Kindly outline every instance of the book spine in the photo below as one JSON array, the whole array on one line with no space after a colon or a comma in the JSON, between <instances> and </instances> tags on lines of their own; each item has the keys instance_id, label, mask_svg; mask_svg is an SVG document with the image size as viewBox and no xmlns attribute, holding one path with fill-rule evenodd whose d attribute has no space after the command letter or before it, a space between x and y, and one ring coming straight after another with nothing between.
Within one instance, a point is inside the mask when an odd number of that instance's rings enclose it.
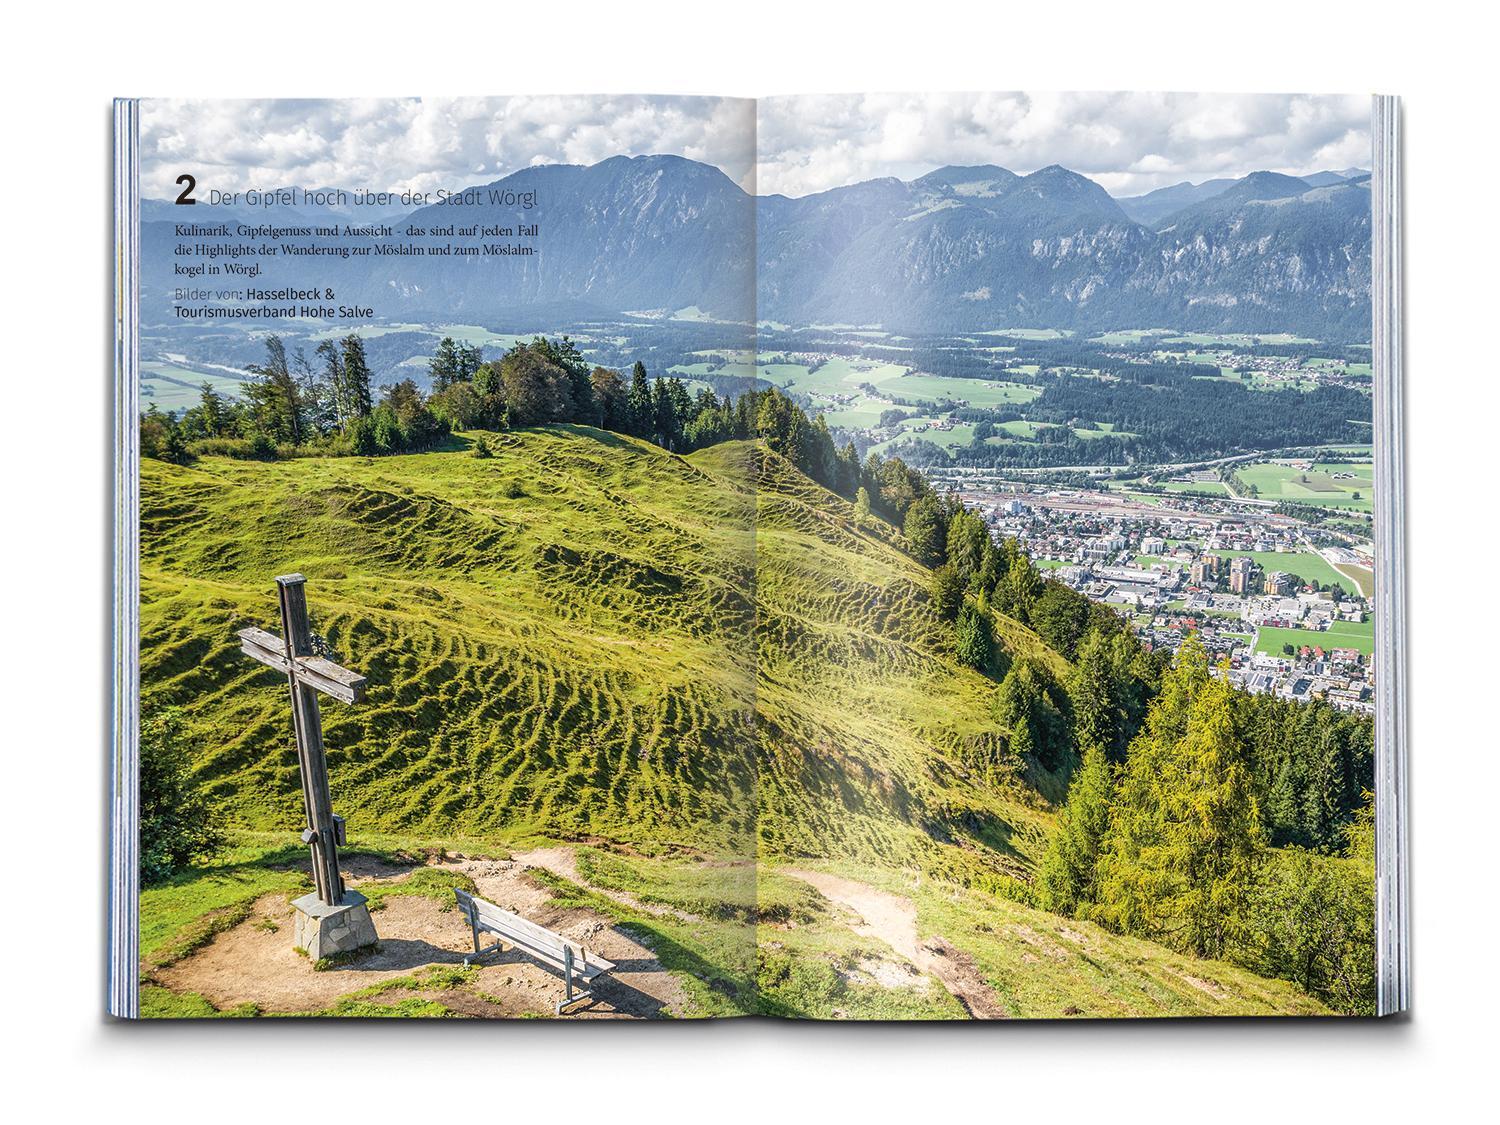
<instances>
[{"instance_id":1,"label":"book spine","mask_svg":"<svg viewBox=\"0 0 1500 1125\"><path fill-rule=\"evenodd\" d=\"M116 473L114 487L114 625L113 734L110 765L110 887L108 913L107 1011L117 1018L136 1018L139 1014L139 752L138 735L139 454L138 439L139 393L139 273L140 207L138 151L138 99L117 99L114 104L115 386Z\"/></svg>"},{"instance_id":2,"label":"book spine","mask_svg":"<svg viewBox=\"0 0 1500 1125\"><path fill-rule=\"evenodd\" d=\"M1406 647L1407 582L1405 573L1402 288L1402 179L1401 106L1397 96L1375 96L1372 117L1373 154L1372 195L1373 390L1374 398L1376 642L1377 697L1375 804L1378 1011L1382 1016L1407 1010L1410 998Z\"/></svg>"}]
</instances>

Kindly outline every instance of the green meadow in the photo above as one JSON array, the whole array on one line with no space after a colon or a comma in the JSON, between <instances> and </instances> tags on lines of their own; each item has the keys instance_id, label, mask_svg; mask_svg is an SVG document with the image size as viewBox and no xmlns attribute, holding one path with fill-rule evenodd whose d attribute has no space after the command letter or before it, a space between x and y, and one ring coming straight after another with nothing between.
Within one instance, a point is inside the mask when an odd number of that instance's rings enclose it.
<instances>
[{"instance_id":1,"label":"green meadow","mask_svg":"<svg viewBox=\"0 0 1500 1125\"><path fill-rule=\"evenodd\" d=\"M1290 644L1295 648L1306 646L1321 647L1325 649L1342 648L1356 649L1367 656L1374 653L1373 622L1357 623L1339 621L1333 623L1326 632L1293 628L1262 628L1258 629L1257 650L1270 655L1281 655L1286 644Z\"/></svg>"},{"instance_id":2,"label":"green meadow","mask_svg":"<svg viewBox=\"0 0 1500 1125\"><path fill-rule=\"evenodd\" d=\"M1295 552L1262 552L1225 550L1214 552L1224 557L1247 557L1253 559L1267 573L1279 571L1297 575L1307 581L1312 581L1324 585L1339 584L1349 591L1353 586L1351 580L1316 553L1311 551Z\"/></svg>"},{"instance_id":3,"label":"green meadow","mask_svg":"<svg viewBox=\"0 0 1500 1125\"><path fill-rule=\"evenodd\" d=\"M1292 465L1265 462L1238 467L1235 474L1245 486L1256 488L1259 499L1289 501L1320 506L1368 511L1373 510L1373 466L1369 464L1349 463L1317 463L1305 470Z\"/></svg>"}]
</instances>

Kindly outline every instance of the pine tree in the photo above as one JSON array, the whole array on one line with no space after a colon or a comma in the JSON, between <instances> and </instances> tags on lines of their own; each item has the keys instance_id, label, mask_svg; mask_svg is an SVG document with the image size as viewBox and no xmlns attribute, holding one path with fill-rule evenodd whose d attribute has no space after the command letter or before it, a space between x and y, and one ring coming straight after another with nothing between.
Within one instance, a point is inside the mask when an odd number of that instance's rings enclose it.
<instances>
[{"instance_id":1,"label":"pine tree","mask_svg":"<svg viewBox=\"0 0 1500 1125\"><path fill-rule=\"evenodd\" d=\"M367 417L373 409L373 396L371 386L371 373L367 362L363 339L352 332L341 340L344 402L341 414L345 421Z\"/></svg>"},{"instance_id":2,"label":"pine tree","mask_svg":"<svg viewBox=\"0 0 1500 1125\"><path fill-rule=\"evenodd\" d=\"M1081 765L1070 783L1066 803L1061 812L1041 868L1041 882L1048 909L1071 916L1081 916L1097 898L1096 869L1101 848L1108 826L1110 805L1114 787L1113 768L1102 746L1096 742L1086 745Z\"/></svg>"},{"instance_id":3,"label":"pine tree","mask_svg":"<svg viewBox=\"0 0 1500 1125\"><path fill-rule=\"evenodd\" d=\"M1112 657L1111 642L1097 630L1090 630L1079 649L1073 671L1068 681L1068 693L1073 709L1075 737L1079 746L1098 746L1117 760L1122 760L1124 748L1121 742L1123 720L1120 698L1122 689Z\"/></svg>"},{"instance_id":4,"label":"pine tree","mask_svg":"<svg viewBox=\"0 0 1500 1125\"><path fill-rule=\"evenodd\" d=\"M912 557L924 565L931 567L939 566L944 560L944 539L946 531L940 506L936 498L929 494L917 499L906 511L903 528Z\"/></svg>"},{"instance_id":5,"label":"pine tree","mask_svg":"<svg viewBox=\"0 0 1500 1125\"><path fill-rule=\"evenodd\" d=\"M226 426L226 414L223 398L214 391L211 383L204 381L200 387L200 412L205 435L209 437L218 437L224 433Z\"/></svg>"},{"instance_id":6,"label":"pine tree","mask_svg":"<svg viewBox=\"0 0 1500 1125\"><path fill-rule=\"evenodd\" d=\"M438 392L445 391L461 378L459 349L452 337L444 337L440 342L435 354L429 362L429 371L433 389Z\"/></svg>"},{"instance_id":7,"label":"pine tree","mask_svg":"<svg viewBox=\"0 0 1500 1125\"><path fill-rule=\"evenodd\" d=\"M471 381L482 363L482 348L477 345L459 345L456 356L456 382Z\"/></svg>"},{"instance_id":8,"label":"pine tree","mask_svg":"<svg viewBox=\"0 0 1500 1125\"><path fill-rule=\"evenodd\" d=\"M1068 738L1065 721L1050 692L1047 673L1028 657L1016 659L1005 675L991 707L997 722L1009 732L1009 745L1014 754L1024 759L1034 759L1046 769L1056 769L1067 750Z\"/></svg>"},{"instance_id":9,"label":"pine tree","mask_svg":"<svg viewBox=\"0 0 1500 1125\"><path fill-rule=\"evenodd\" d=\"M929 589L934 608L941 617L947 620L955 620L958 616L964 597L964 587L955 570L951 564L944 564L933 571Z\"/></svg>"},{"instance_id":10,"label":"pine tree","mask_svg":"<svg viewBox=\"0 0 1500 1125\"><path fill-rule=\"evenodd\" d=\"M651 439L655 428L655 410L645 366L642 362L636 361L632 368L630 388L627 395L627 406L629 417L629 432L634 436Z\"/></svg>"},{"instance_id":11,"label":"pine tree","mask_svg":"<svg viewBox=\"0 0 1500 1125\"><path fill-rule=\"evenodd\" d=\"M1131 746L1120 782L1100 863L1097 916L1111 926L1206 957L1223 957L1242 947L1251 925L1251 893L1263 846L1259 811L1254 793L1248 745L1237 728L1232 689L1226 681L1209 676L1207 657L1195 638L1189 638L1149 715L1145 731Z\"/></svg>"},{"instance_id":12,"label":"pine tree","mask_svg":"<svg viewBox=\"0 0 1500 1125\"><path fill-rule=\"evenodd\" d=\"M959 612L954 631L956 656L960 664L983 671L990 665L993 654L993 638L988 614L972 604L968 604Z\"/></svg>"},{"instance_id":13,"label":"pine tree","mask_svg":"<svg viewBox=\"0 0 1500 1125\"><path fill-rule=\"evenodd\" d=\"M980 571L983 564L986 545L990 542L989 533L982 518L976 513L960 508L953 516L949 524L947 535L947 554L962 583L967 586Z\"/></svg>"}]
</instances>

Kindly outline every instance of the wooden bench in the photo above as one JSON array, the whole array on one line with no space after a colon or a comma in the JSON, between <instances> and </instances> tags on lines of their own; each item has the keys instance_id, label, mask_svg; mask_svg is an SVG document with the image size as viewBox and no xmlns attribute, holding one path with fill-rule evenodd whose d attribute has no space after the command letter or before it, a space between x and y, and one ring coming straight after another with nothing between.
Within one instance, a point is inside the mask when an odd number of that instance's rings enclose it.
<instances>
[{"instance_id":1,"label":"wooden bench","mask_svg":"<svg viewBox=\"0 0 1500 1125\"><path fill-rule=\"evenodd\" d=\"M506 942L543 963L561 971L565 982L566 998L555 1006L558 1015L574 1001L591 997L594 979L615 969L614 963L597 956L590 956L586 948L574 945L559 935L481 898L455 887L454 891L459 907L470 924L474 947L473 954L464 958L465 967L482 956L502 950ZM487 947L481 947L481 931L495 935L499 940Z\"/></svg>"}]
</instances>

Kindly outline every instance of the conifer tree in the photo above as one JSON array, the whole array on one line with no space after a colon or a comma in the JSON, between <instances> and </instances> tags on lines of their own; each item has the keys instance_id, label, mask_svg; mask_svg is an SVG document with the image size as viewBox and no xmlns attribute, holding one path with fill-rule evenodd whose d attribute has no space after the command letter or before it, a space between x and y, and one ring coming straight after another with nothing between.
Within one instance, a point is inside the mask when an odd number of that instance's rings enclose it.
<instances>
[{"instance_id":1,"label":"conifer tree","mask_svg":"<svg viewBox=\"0 0 1500 1125\"><path fill-rule=\"evenodd\" d=\"M223 398L215 392L211 383L204 381L200 387L200 412L204 434L209 437L220 437L225 431L227 417Z\"/></svg>"},{"instance_id":2,"label":"conifer tree","mask_svg":"<svg viewBox=\"0 0 1500 1125\"><path fill-rule=\"evenodd\" d=\"M345 421L367 417L373 409L373 396L371 386L371 375L362 338L352 332L341 341L342 355L344 402L341 414Z\"/></svg>"},{"instance_id":3,"label":"conifer tree","mask_svg":"<svg viewBox=\"0 0 1500 1125\"><path fill-rule=\"evenodd\" d=\"M951 563L934 569L930 582L929 590L935 611L944 619L955 620L958 616L964 600L964 587Z\"/></svg>"},{"instance_id":4,"label":"conifer tree","mask_svg":"<svg viewBox=\"0 0 1500 1125\"><path fill-rule=\"evenodd\" d=\"M1123 748L1120 744L1122 721L1120 698L1122 689L1112 657L1110 642L1098 630L1091 630L1080 646L1073 671L1068 681L1068 693L1073 708L1075 739L1080 746L1097 746L1118 759L1123 759Z\"/></svg>"},{"instance_id":5,"label":"conifer tree","mask_svg":"<svg viewBox=\"0 0 1500 1125\"><path fill-rule=\"evenodd\" d=\"M947 547L948 557L963 584L968 585L980 571L985 557L985 547L989 542L989 533L982 518L975 513L961 507L953 516L949 524L947 535Z\"/></svg>"},{"instance_id":6,"label":"conifer tree","mask_svg":"<svg viewBox=\"0 0 1500 1125\"><path fill-rule=\"evenodd\" d=\"M903 529L913 558L925 566L936 567L944 561L944 542L945 530L940 505L936 498L926 494L911 504L905 515Z\"/></svg>"},{"instance_id":7,"label":"conifer tree","mask_svg":"<svg viewBox=\"0 0 1500 1125\"><path fill-rule=\"evenodd\" d=\"M627 405L629 418L630 432L633 436L650 439L655 429L655 408L644 362L636 361L632 367L630 388L627 394Z\"/></svg>"},{"instance_id":8,"label":"conifer tree","mask_svg":"<svg viewBox=\"0 0 1500 1125\"><path fill-rule=\"evenodd\" d=\"M1207 957L1224 957L1241 948L1250 928L1250 897L1263 846L1258 805L1254 793L1248 747L1237 726L1231 686L1209 674L1206 653L1194 637L1179 650L1178 665L1165 679L1161 695L1149 713L1145 732L1132 743L1120 782L1099 868L1097 916L1110 926Z\"/></svg>"},{"instance_id":9,"label":"conifer tree","mask_svg":"<svg viewBox=\"0 0 1500 1125\"><path fill-rule=\"evenodd\" d=\"M1096 871L1100 851L1108 826L1110 804L1114 789L1113 768L1102 746L1097 743L1086 744L1081 765L1073 777L1041 868L1041 882L1048 908L1056 912L1072 916L1085 916L1087 907L1097 900Z\"/></svg>"},{"instance_id":10,"label":"conifer tree","mask_svg":"<svg viewBox=\"0 0 1500 1125\"><path fill-rule=\"evenodd\" d=\"M459 349L452 337L445 337L440 342L435 354L429 362L429 371L434 391L439 392L445 391L460 379L460 366Z\"/></svg>"},{"instance_id":11,"label":"conifer tree","mask_svg":"<svg viewBox=\"0 0 1500 1125\"><path fill-rule=\"evenodd\" d=\"M958 662L968 667L983 671L990 665L993 654L993 639L988 614L972 604L966 604L959 613L955 626L955 646Z\"/></svg>"}]
</instances>

